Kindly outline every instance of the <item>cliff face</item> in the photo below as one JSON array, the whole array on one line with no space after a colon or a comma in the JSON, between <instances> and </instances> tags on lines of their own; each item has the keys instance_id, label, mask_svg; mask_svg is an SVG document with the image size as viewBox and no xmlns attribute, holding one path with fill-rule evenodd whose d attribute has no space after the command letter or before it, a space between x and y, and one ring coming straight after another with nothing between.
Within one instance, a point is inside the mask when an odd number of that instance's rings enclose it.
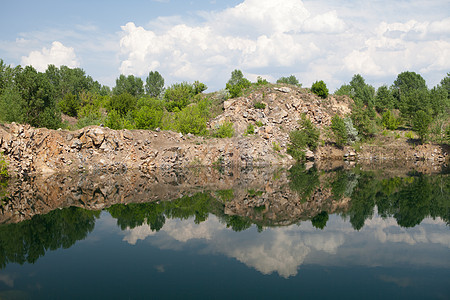
<instances>
[{"instance_id":1,"label":"cliff face","mask_svg":"<svg viewBox=\"0 0 450 300\"><path fill-rule=\"evenodd\" d=\"M291 165L294 161L286 152L289 141L289 132L299 127L298 123L303 113L318 127L323 129L330 125L333 114L345 115L350 113L351 98L331 96L324 100L302 89L283 87L269 87L259 89L248 96L225 101L223 113L209 122L208 126L213 129L227 121L233 123L235 134L234 138L220 139L206 138L166 131L162 132L139 130L121 130L117 131L97 126L88 127L75 131L39 129L24 125L13 124L0 125L0 151L5 154L9 163L10 175L24 175L37 173L48 174L63 172L103 170L113 171L131 169L151 173L158 169L180 168L198 166L245 166ZM340 150L327 143L309 155L317 161L326 159L372 161L398 160L397 159L414 161L425 160L438 164L446 161L448 150L438 145L410 146L404 141L386 138L383 144L364 145L357 153L351 146ZM247 135L247 127L250 123L255 126L255 134ZM254 108L257 101L266 104L264 109ZM323 133L321 139L325 141L328 139Z\"/></svg>"}]
</instances>

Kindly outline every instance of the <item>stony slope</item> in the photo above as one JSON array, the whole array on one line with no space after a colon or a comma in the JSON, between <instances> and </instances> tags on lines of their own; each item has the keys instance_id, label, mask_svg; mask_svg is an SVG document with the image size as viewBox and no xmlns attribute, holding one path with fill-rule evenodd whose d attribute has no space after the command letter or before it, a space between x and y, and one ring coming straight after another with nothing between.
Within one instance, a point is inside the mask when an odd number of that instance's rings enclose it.
<instances>
[{"instance_id":1,"label":"stony slope","mask_svg":"<svg viewBox=\"0 0 450 300\"><path fill-rule=\"evenodd\" d=\"M330 125L331 117L335 114L345 115L350 113L351 98L330 96L323 100L303 89L292 87L267 86L258 89L247 96L225 101L223 113L209 122L208 126L213 129L226 121L232 122L235 130L235 137L227 139L207 138L181 134L169 131L161 132L138 130L113 130L96 126L87 127L77 131L51 130L40 128L33 128L27 125L12 124L0 125L0 149L7 157L11 174L25 175L38 173L49 174L57 172L80 171L137 169L148 173L160 169L200 166L252 166L289 165L295 162L286 152L290 131L298 128L298 121L303 113L321 129ZM405 159L413 161L424 160L439 164L447 159L448 150L437 145L410 146L403 140L392 140L382 144L364 145L357 154L351 146L340 150L326 143L315 152L315 160L334 159L357 159L370 161L375 160L379 161ZM257 123L263 126L256 127L254 135L246 135L247 125ZM256 109L253 104L257 102L265 103L265 109Z\"/></svg>"}]
</instances>

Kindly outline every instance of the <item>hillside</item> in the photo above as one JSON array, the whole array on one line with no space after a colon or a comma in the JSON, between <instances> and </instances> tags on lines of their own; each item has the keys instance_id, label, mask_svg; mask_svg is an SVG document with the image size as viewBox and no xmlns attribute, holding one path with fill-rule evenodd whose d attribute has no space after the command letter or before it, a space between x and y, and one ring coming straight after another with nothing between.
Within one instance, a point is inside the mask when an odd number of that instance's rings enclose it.
<instances>
[{"instance_id":1,"label":"hillside","mask_svg":"<svg viewBox=\"0 0 450 300\"><path fill-rule=\"evenodd\" d=\"M211 166L222 167L245 167L294 164L294 160L287 152L289 141L289 133L299 127L299 121L303 114L316 126L321 129L318 148L314 153L307 151L308 159L319 161L330 160L355 160L371 162L402 160L414 162L425 161L438 167L447 161L449 149L444 146L432 144L416 145L403 136L379 136L368 143L336 148L330 136L329 127L332 117L336 114L343 116L350 113L352 100L345 96L332 96L322 99L304 89L292 86L269 85L258 88L250 92L245 96L227 100L223 104L223 112L208 123L209 129L214 129L228 122L232 124L234 131L233 138L214 138L189 134L185 135L171 131L129 130L112 130L105 127L91 126L75 131L38 128L13 123L0 126L0 148L9 162L10 173L22 175L40 173L50 174L55 172L136 169L146 172L152 172L158 169L168 169L182 167ZM253 126L253 134L248 133L249 125Z\"/></svg>"}]
</instances>

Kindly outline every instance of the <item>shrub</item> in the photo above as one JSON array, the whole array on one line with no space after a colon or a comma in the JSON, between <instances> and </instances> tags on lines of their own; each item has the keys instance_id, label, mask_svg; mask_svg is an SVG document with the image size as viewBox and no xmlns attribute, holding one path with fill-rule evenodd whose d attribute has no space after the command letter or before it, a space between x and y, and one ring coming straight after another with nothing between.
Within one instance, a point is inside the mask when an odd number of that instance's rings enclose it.
<instances>
[{"instance_id":1,"label":"shrub","mask_svg":"<svg viewBox=\"0 0 450 300\"><path fill-rule=\"evenodd\" d=\"M257 77L257 82L255 83L259 86L262 85L266 85L270 83L265 79L264 79L260 76Z\"/></svg>"},{"instance_id":2,"label":"shrub","mask_svg":"<svg viewBox=\"0 0 450 300\"><path fill-rule=\"evenodd\" d=\"M206 90L207 88L207 86L205 84L198 81L195 81L193 85L194 89L194 91L195 95L199 94Z\"/></svg>"},{"instance_id":3,"label":"shrub","mask_svg":"<svg viewBox=\"0 0 450 300\"><path fill-rule=\"evenodd\" d=\"M238 70L234 70L231 75L231 76L230 80L226 83L226 88L229 92L232 98L238 97L242 95L242 90L246 88L250 87L251 83L249 80L243 77L242 71Z\"/></svg>"},{"instance_id":4,"label":"shrub","mask_svg":"<svg viewBox=\"0 0 450 300\"><path fill-rule=\"evenodd\" d=\"M276 152L280 152L281 150L281 149L280 145L276 142L272 142L272 149Z\"/></svg>"},{"instance_id":5,"label":"shrub","mask_svg":"<svg viewBox=\"0 0 450 300\"><path fill-rule=\"evenodd\" d=\"M298 81L296 77L293 75L288 76L290 77L282 77L277 80L277 83L281 83L295 85L301 86Z\"/></svg>"},{"instance_id":6,"label":"shrub","mask_svg":"<svg viewBox=\"0 0 450 300\"><path fill-rule=\"evenodd\" d=\"M3 179L9 178L8 168L8 164L5 159L2 153L0 153L0 180Z\"/></svg>"},{"instance_id":7,"label":"shrub","mask_svg":"<svg viewBox=\"0 0 450 300\"><path fill-rule=\"evenodd\" d=\"M432 120L429 114L421 110L420 110L414 115L413 122L413 128L417 133L421 142L424 143L427 138L427 136L429 132L429 126Z\"/></svg>"},{"instance_id":8,"label":"shrub","mask_svg":"<svg viewBox=\"0 0 450 300\"><path fill-rule=\"evenodd\" d=\"M350 117L346 117L344 120L345 125L347 134L347 142L349 143L353 143L359 141L358 132L356 128L353 125L352 119Z\"/></svg>"},{"instance_id":9,"label":"shrub","mask_svg":"<svg viewBox=\"0 0 450 300\"><path fill-rule=\"evenodd\" d=\"M338 115L334 115L331 121L331 128L335 138L336 145L339 147L342 147L347 144L348 136L344 120L340 117Z\"/></svg>"},{"instance_id":10,"label":"shrub","mask_svg":"<svg viewBox=\"0 0 450 300\"><path fill-rule=\"evenodd\" d=\"M59 107L63 113L68 115L72 117L77 117L77 112L80 107L80 103L76 96L72 94L68 93L64 97L59 103Z\"/></svg>"},{"instance_id":11,"label":"shrub","mask_svg":"<svg viewBox=\"0 0 450 300\"><path fill-rule=\"evenodd\" d=\"M317 148L320 132L309 119L308 120L304 114L300 123L300 129L298 130L291 131L289 135L290 139L290 144L288 144L287 151L295 160L301 161L305 159L305 148L308 147L312 150L314 150Z\"/></svg>"},{"instance_id":12,"label":"shrub","mask_svg":"<svg viewBox=\"0 0 450 300\"><path fill-rule=\"evenodd\" d=\"M327 98L328 94L328 88L327 88L325 83L321 80L322 81L317 81L314 83L313 84L311 88L311 91L320 97L324 99Z\"/></svg>"},{"instance_id":13,"label":"shrub","mask_svg":"<svg viewBox=\"0 0 450 300\"><path fill-rule=\"evenodd\" d=\"M398 128L398 127L401 123L401 121L400 119L395 117L395 115L389 110L382 114L382 123L384 127L390 130L394 130Z\"/></svg>"},{"instance_id":14,"label":"shrub","mask_svg":"<svg viewBox=\"0 0 450 300\"><path fill-rule=\"evenodd\" d=\"M206 132L206 122L207 120L198 105L192 105L186 107L175 115L175 130L184 134L190 133L198 135L204 135Z\"/></svg>"},{"instance_id":15,"label":"shrub","mask_svg":"<svg viewBox=\"0 0 450 300\"><path fill-rule=\"evenodd\" d=\"M261 102L255 102L254 104L254 108L257 109L265 109L266 105L265 103Z\"/></svg>"},{"instance_id":16,"label":"shrub","mask_svg":"<svg viewBox=\"0 0 450 300\"><path fill-rule=\"evenodd\" d=\"M164 97L163 97L166 103L166 107L168 111L172 112L174 111L181 110L187 106L191 102L192 98L195 94L195 88L191 85L186 82L181 83L176 83L171 86L165 90Z\"/></svg>"},{"instance_id":17,"label":"shrub","mask_svg":"<svg viewBox=\"0 0 450 300\"><path fill-rule=\"evenodd\" d=\"M229 138L233 136L234 134L233 123L226 121L224 123L214 130L212 135L213 137L222 138Z\"/></svg>"},{"instance_id":18,"label":"shrub","mask_svg":"<svg viewBox=\"0 0 450 300\"><path fill-rule=\"evenodd\" d=\"M409 139L414 139L414 134L410 131L409 131L405 133L405 137Z\"/></svg>"},{"instance_id":19,"label":"shrub","mask_svg":"<svg viewBox=\"0 0 450 300\"><path fill-rule=\"evenodd\" d=\"M256 126L261 127L265 125L260 121L256 121L255 124Z\"/></svg>"},{"instance_id":20,"label":"shrub","mask_svg":"<svg viewBox=\"0 0 450 300\"><path fill-rule=\"evenodd\" d=\"M161 123L164 113L162 110L155 109L148 106L143 106L137 111L134 119L136 126L136 128L141 129L154 129L161 126Z\"/></svg>"},{"instance_id":21,"label":"shrub","mask_svg":"<svg viewBox=\"0 0 450 300\"><path fill-rule=\"evenodd\" d=\"M120 114L120 116L124 116L130 111L134 110L137 102L135 97L128 93L125 93L121 94L112 96L108 105L108 109L113 110Z\"/></svg>"},{"instance_id":22,"label":"shrub","mask_svg":"<svg viewBox=\"0 0 450 300\"><path fill-rule=\"evenodd\" d=\"M254 129L254 125L252 124L248 124L246 132L246 134L251 135L249 134L253 134L255 133Z\"/></svg>"}]
</instances>

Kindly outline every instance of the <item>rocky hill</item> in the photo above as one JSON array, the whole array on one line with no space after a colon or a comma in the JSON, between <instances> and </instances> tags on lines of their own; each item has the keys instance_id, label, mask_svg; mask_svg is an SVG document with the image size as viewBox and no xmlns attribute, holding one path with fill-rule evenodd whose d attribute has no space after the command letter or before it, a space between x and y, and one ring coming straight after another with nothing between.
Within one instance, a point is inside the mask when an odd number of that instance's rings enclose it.
<instances>
[{"instance_id":1,"label":"rocky hill","mask_svg":"<svg viewBox=\"0 0 450 300\"><path fill-rule=\"evenodd\" d=\"M223 113L209 122L209 128L213 129L227 122L232 122L236 136L224 139L192 136L169 131L123 130L112 130L108 128L93 126L74 131L33 128L27 125L12 124L0 125L0 152L3 152L9 162L9 167L11 175L48 174L73 171L84 171L107 170L112 171L132 169L148 172L163 169L203 166L229 167L234 166L246 167L252 166L287 165L294 163L292 157L286 153L290 132L299 126L298 122L304 113L316 126L323 129L328 127L334 114L344 115L349 114L352 101L349 97L330 96L323 100L303 89L295 87L270 86L257 89L247 96L224 101ZM387 138L381 143L363 145L357 152L352 146L339 149L327 142L327 136L321 135L322 144L315 153L309 153L309 158L317 161L326 159L371 161L402 160L418 161L425 160L433 164L443 164L447 159L448 149L438 145L408 145L405 139ZM250 124L254 126L254 134L248 134L247 129Z\"/></svg>"}]
</instances>

